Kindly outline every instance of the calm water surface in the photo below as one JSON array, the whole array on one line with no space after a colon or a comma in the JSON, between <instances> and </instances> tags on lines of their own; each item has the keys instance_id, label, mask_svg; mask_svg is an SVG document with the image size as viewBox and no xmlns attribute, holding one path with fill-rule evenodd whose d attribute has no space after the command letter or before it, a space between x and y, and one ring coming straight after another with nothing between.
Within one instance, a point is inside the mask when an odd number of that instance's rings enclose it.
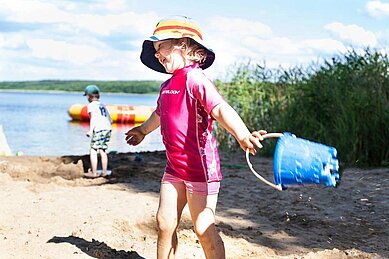
<instances>
[{"instance_id":1,"label":"calm water surface","mask_svg":"<svg viewBox=\"0 0 389 259\"><path fill-rule=\"evenodd\" d=\"M0 123L3 127L4 133L12 152L22 151L26 155L46 155L50 156L73 155L81 155L89 153L89 147L90 139L85 135L89 128L89 123L82 123L72 121L67 112L70 106L76 103L87 104L87 98L80 93L58 93L36 92L16 92L0 91ZM136 147L129 146L125 141L125 133L134 125L124 124L114 124L112 135L108 151L129 152L164 150L159 129L148 135L140 145ZM103 93L100 99L105 104L143 105L156 106L157 95L137 95L105 94Z\"/></svg>"}]
</instances>

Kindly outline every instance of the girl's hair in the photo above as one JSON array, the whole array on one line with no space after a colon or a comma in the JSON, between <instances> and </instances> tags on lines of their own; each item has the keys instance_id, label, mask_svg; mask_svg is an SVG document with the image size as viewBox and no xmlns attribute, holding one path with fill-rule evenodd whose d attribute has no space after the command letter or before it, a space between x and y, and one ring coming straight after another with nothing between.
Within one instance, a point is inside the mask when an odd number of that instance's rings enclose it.
<instances>
[{"instance_id":1,"label":"girl's hair","mask_svg":"<svg viewBox=\"0 0 389 259\"><path fill-rule=\"evenodd\" d=\"M199 44L194 40L190 38L185 37L183 38L177 39L173 39L172 45L176 46L181 47L186 58L189 60L200 64L200 65L204 63L206 59L207 55L205 48Z\"/></svg>"}]
</instances>

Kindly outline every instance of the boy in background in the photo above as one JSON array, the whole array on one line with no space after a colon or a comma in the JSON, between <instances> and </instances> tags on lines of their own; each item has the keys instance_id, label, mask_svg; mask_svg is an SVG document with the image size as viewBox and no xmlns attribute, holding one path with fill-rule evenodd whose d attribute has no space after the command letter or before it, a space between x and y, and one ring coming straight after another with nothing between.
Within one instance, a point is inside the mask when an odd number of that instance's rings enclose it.
<instances>
[{"instance_id":1,"label":"boy in background","mask_svg":"<svg viewBox=\"0 0 389 259\"><path fill-rule=\"evenodd\" d=\"M110 140L112 129L112 120L108 111L105 105L99 101L100 97L100 92L99 88L95 85L89 85L85 88L85 92L84 96L87 96L88 102L87 111L89 115L90 119L90 130L86 133L87 137L91 137L90 150L90 156L91 168L88 172L83 175L88 178L95 178L100 176L104 177L109 175L112 173L107 170L108 164L108 157L106 151L108 147L108 143ZM97 172L98 157L97 154L99 153L101 158L102 170L101 174Z\"/></svg>"}]
</instances>

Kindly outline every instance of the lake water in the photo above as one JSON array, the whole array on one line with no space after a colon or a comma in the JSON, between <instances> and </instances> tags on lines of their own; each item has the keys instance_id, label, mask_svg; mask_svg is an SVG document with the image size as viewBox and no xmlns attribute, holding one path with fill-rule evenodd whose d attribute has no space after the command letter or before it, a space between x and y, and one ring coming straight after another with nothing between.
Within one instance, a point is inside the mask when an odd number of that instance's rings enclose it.
<instances>
[{"instance_id":1,"label":"lake water","mask_svg":"<svg viewBox=\"0 0 389 259\"><path fill-rule=\"evenodd\" d=\"M13 153L20 151L27 155L45 155L49 156L78 155L88 154L90 139L85 135L89 128L89 122L78 122L72 121L68 114L68 110L71 105L76 103L87 104L87 98L81 93L60 93L32 92L0 91L0 125L2 125L8 143ZM156 130L148 135L141 144L135 147L128 145L125 141L125 133L134 125L126 124L114 124L108 151L129 152L149 151L164 150L159 129ZM155 106L158 95L105 94L103 93L100 99L104 104L139 105Z\"/></svg>"}]
</instances>

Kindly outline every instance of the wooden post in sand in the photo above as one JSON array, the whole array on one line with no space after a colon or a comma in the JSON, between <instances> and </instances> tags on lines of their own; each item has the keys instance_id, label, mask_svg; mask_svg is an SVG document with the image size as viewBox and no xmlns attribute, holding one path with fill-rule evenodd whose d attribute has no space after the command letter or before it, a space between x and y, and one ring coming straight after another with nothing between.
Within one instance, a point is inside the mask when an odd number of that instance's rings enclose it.
<instances>
[{"instance_id":1,"label":"wooden post in sand","mask_svg":"<svg viewBox=\"0 0 389 259\"><path fill-rule=\"evenodd\" d=\"M8 156L12 155L11 150L8 144L5 136L3 130L2 125L0 125L0 156Z\"/></svg>"}]
</instances>

